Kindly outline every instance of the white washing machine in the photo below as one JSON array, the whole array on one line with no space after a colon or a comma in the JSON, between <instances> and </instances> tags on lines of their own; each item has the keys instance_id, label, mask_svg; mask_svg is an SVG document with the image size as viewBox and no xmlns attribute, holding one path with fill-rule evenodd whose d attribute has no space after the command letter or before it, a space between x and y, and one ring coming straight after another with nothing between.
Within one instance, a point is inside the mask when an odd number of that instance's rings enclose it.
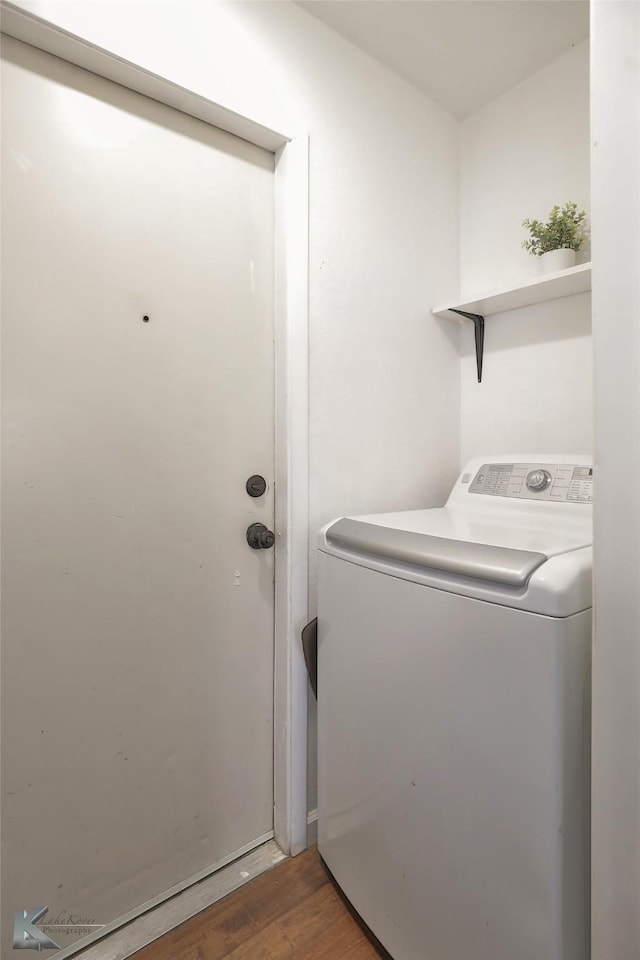
<instances>
[{"instance_id":1,"label":"white washing machine","mask_svg":"<svg viewBox=\"0 0 640 960\"><path fill-rule=\"evenodd\" d=\"M474 459L464 468L443 508L340 519L323 528L320 545L318 622L319 852L358 913L396 960L587 960L588 946L590 664L591 660L592 469L589 457L528 455Z\"/></svg>"}]
</instances>

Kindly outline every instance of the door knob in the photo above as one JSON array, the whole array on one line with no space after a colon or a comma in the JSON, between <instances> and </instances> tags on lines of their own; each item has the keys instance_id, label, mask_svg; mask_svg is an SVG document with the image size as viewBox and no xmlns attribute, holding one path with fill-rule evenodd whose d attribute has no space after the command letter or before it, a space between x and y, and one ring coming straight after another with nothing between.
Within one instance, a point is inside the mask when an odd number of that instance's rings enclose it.
<instances>
[{"instance_id":1,"label":"door knob","mask_svg":"<svg viewBox=\"0 0 640 960\"><path fill-rule=\"evenodd\" d=\"M267 528L264 524L257 522L250 525L246 532L246 538L249 545L252 549L268 549L274 546L275 540L274 533Z\"/></svg>"}]
</instances>

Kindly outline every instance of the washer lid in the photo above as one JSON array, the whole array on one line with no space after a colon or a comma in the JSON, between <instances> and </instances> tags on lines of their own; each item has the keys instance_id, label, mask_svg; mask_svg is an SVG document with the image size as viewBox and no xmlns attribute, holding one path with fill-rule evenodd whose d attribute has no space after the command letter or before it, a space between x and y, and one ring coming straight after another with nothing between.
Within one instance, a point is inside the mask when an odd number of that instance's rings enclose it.
<instances>
[{"instance_id":1,"label":"washer lid","mask_svg":"<svg viewBox=\"0 0 640 960\"><path fill-rule=\"evenodd\" d=\"M502 511L445 507L343 518L327 526L321 533L320 549L367 565L378 563L404 571L401 575L409 578L422 572L437 571L447 577L469 577L509 589L520 589L527 585L532 574L553 557L574 552L591 545L591 525L584 519L561 515L555 510L510 510L506 516Z\"/></svg>"},{"instance_id":2,"label":"washer lid","mask_svg":"<svg viewBox=\"0 0 640 960\"><path fill-rule=\"evenodd\" d=\"M513 587L524 587L532 573L549 558L545 553L445 537L394 528L343 517L326 530L326 542L340 550L374 556L382 560L421 567L498 583Z\"/></svg>"}]
</instances>

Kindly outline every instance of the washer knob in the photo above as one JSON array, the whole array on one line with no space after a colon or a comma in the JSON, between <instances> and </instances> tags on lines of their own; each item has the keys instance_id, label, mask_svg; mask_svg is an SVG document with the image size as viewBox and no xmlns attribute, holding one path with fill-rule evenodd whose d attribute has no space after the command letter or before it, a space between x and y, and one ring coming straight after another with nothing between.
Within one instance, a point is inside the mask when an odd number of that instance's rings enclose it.
<instances>
[{"instance_id":1,"label":"washer knob","mask_svg":"<svg viewBox=\"0 0 640 960\"><path fill-rule=\"evenodd\" d=\"M528 490L535 492L541 492L547 488L550 484L552 479L551 474L546 470L542 469L538 469L529 472L526 478L526 486Z\"/></svg>"}]
</instances>

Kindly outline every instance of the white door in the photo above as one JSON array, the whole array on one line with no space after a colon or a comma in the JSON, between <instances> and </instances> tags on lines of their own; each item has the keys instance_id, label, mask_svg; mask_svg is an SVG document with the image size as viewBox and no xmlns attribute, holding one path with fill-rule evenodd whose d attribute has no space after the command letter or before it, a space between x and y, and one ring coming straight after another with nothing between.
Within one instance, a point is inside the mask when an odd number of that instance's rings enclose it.
<instances>
[{"instance_id":1,"label":"white door","mask_svg":"<svg viewBox=\"0 0 640 960\"><path fill-rule=\"evenodd\" d=\"M273 834L273 549L252 550L244 534L256 520L273 530L273 154L18 42L5 40L2 76L3 560L2 684L3 956L10 956L14 913L48 906L50 919L70 914L101 925ZM267 493L251 499L244 486L252 473L265 476ZM50 934L61 947L69 937Z\"/></svg>"}]
</instances>

